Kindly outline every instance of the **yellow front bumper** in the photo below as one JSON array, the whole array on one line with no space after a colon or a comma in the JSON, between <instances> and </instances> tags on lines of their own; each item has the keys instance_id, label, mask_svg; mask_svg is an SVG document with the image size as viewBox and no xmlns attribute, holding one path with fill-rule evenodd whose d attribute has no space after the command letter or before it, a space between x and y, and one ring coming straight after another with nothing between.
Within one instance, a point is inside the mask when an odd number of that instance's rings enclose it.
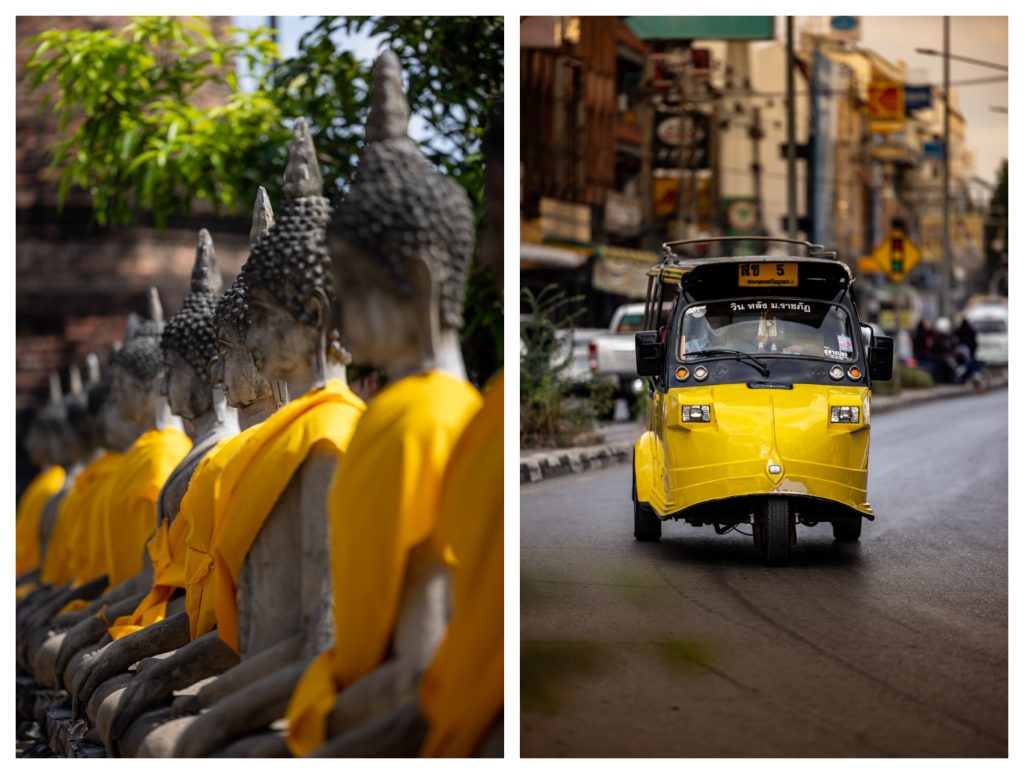
<instances>
[{"instance_id":1,"label":"yellow front bumper","mask_svg":"<svg viewBox=\"0 0 1024 774\"><path fill-rule=\"evenodd\" d=\"M708 501L748 495L777 494L823 498L871 516L866 494L867 484L870 409L870 392L864 387L809 385L794 385L793 389L750 389L745 383L672 389L654 400L648 429L636 445L637 484L639 500L647 502L663 517ZM834 405L861 406L860 420L853 424L831 424L830 407ZM710 423L684 423L681 419L682 405L711 405ZM768 471L774 464L782 469L777 474Z\"/></svg>"}]
</instances>

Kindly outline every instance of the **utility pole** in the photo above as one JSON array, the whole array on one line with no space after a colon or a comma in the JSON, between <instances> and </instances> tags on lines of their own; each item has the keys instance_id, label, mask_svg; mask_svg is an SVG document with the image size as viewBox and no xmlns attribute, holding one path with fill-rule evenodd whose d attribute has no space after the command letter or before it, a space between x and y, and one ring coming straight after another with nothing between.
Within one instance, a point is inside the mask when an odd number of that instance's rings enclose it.
<instances>
[{"instance_id":1,"label":"utility pole","mask_svg":"<svg viewBox=\"0 0 1024 774\"><path fill-rule=\"evenodd\" d=\"M787 164L787 237L794 240L797 234L796 223L796 180L795 111L794 67L794 49L793 16L786 16L786 98L787 146L786 150Z\"/></svg>"},{"instance_id":2,"label":"utility pole","mask_svg":"<svg viewBox=\"0 0 1024 774\"><path fill-rule=\"evenodd\" d=\"M949 229L949 173L950 139L950 16L943 16L943 78L944 100L943 131L943 207L942 214L943 248L942 274L940 286L940 315L951 319L952 312L951 297L951 263Z\"/></svg>"}]
</instances>

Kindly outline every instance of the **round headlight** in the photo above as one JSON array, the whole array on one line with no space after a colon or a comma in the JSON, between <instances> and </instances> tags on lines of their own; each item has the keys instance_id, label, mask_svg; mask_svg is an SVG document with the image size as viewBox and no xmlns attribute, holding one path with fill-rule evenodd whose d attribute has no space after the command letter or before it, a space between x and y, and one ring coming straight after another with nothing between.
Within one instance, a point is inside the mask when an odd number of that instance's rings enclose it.
<instances>
[{"instance_id":1,"label":"round headlight","mask_svg":"<svg viewBox=\"0 0 1024 774\"><path fill-rule=\"evenodd\" d=\"M847 371L847 376L852 380L859 380L862 375L861 369L857 366L851 366Z\"/></svg>"},{"instance_id":2,"label":"round headlight","mask_svg":"<svg viewBox=\"0 0 1024 774\"><path fill-rule=\"evenodd\" d=\"M676 374L677 379L683 381L687 379L689 375L689 370L684 366L682 366L677 369Z\"/></svg>"},{"instance_id":3,"label":"round headlight","mask_svg":"<svg viewBox=\"0 0 1024 774\"><path fill-rule=\"evenodd\" d=\"M842 379L844 374L842 367L838 365L834 365L829 371L829 374L832 379L837 381Z\"/></svg>"},{"instance_id":4,"label":"round headlight","mask_svg":"<svg viewBox=\"0 0 1024 774\"><path fill-rule=\"evenodd\" d=\"M697 366L694 370L694 376L696 380L701 381L705 380L708 375L708 369L703 366Z\"/></svg>"}]
</instances>

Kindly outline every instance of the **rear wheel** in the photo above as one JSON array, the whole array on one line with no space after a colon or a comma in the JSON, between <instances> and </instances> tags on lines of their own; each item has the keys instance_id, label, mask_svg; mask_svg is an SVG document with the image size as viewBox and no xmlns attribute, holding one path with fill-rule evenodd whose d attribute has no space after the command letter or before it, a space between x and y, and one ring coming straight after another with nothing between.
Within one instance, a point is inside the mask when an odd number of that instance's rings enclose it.
<instances>
[{"instance_id":1,"label":"rear wheel","mask_svg":"<svg viewBox=\"0 0 1024 774\"><path fill-rule=\"evenodd\" d=\"M634 536L637 541L660 541L662 527L661 521L649 505L638 501L636 478L635 460L634 459L632 493L632 497L634 517Z\"/></svg>"},{"instance_id":2,"label":"rear wheel","mask_svg":"<svg viewBox=\"0 0 1024 774\"><path fill-rule=\"evenodd\" d=\"M854 542L859 540L861 533L863 518L854 518L839 520L832 522L832 527L835 540L839 542Z\"/></svg>"},{"instance_id":3,"label":"rear wheel","mask_svg":"<svg viewBox=\"0 0 1024 774\"><path fill-rule=\"evenodd\" d=\"M760 545L764 564L778 566L788 564L790 556L790 547L791 533L789 513L789 503L786 498L778 497L771 497L766 500L763 508L760 531Z\"/></svg>"}]
</instances>

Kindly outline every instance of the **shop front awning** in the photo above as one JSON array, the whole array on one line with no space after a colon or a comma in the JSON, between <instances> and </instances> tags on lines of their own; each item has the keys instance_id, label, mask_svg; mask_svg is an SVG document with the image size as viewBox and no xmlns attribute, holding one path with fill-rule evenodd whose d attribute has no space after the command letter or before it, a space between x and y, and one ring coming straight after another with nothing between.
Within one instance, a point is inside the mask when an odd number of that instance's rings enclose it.
<instances>
[{"instance_id":1,"label":"shop front awning","mask_svg":"<svg viewBox=\"0 0 1024 774\"><path fill-rule=\"evenodd\" d=\"M583 265L593 253L592 247L560 246L556 247L549 245L523 242L520 247L520 269L547 268L574 269Z\"/></svg>"},{"instance_id":2,"label":"shop front awning","mask_svg":"<svg viewBox=\"0 0 1024 774\"><path fill-rule=\"evenodd\" d=\"M605 245L595 246L596 259L594 263L592 282L594 288L602 291L638 299L646 298L647 282L647 271L660 261L656 252Z\"/></svg>"}]
</instances>

